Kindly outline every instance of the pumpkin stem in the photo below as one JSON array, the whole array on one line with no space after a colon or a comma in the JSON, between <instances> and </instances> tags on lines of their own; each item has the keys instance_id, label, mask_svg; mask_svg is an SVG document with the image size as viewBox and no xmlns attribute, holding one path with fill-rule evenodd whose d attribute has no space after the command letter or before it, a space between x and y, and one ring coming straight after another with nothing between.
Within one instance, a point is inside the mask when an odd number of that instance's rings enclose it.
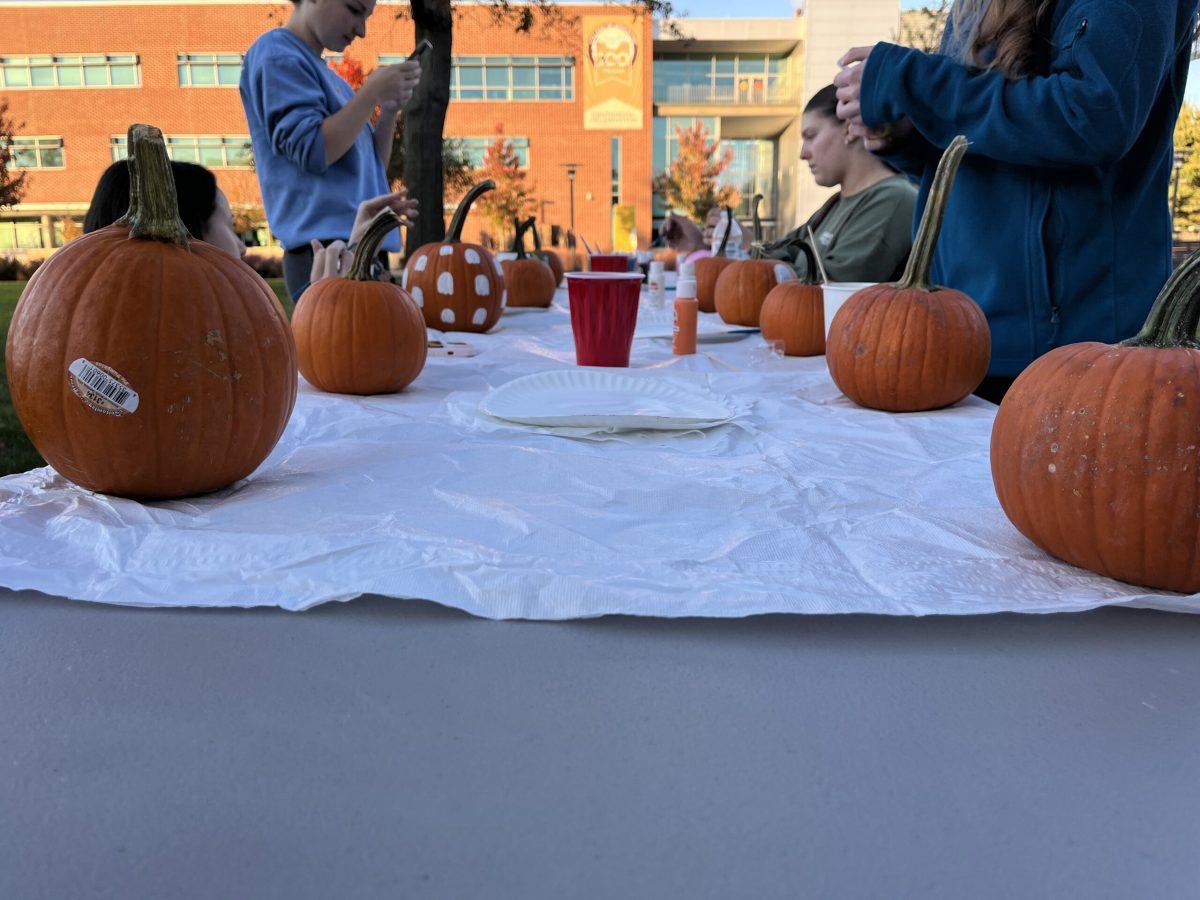
<instances>
[{"instance_id":1,"label":"pumpkin stem","mask_svg":"<svg viewBox=\"0 0 1200 900\"><path fill-rule=\"evenodd\" d=\"M723 208L726 215L726 228L717 252L715 255L718 257L724 257L732 228L732 209L728 206Z\"/></svg>"},{"instance_id":2,"label":"pumpkin stem","mask_svg":"<svg viewBox=\"0 0 1200 900\"><path fill-rule=\"evenodd\" d=\"M764 197L761 193L753 195L752 202L752 213L753 239L755 243L761 244L763 240L763 231L762 222L760 217L759 208Z\"/></svg>"},{"instance_id":3,"label":"pumpkin stem","mask_svg":"<svg viewBox=\"0 0 1200 900\"><path fill-rule=\"evenodd\" d=\"M173 243L187 247L191 236L179 215L177 195L169 157L166 151L161 131L154 126L135 124L128 129L127 141L130 176L130 204L127 213L116 222L128 227L132 237Z\"/></svg>"},{"instance_id":4,"label":"pumpkin stem","mask_svg":"<svg viewBox=\"0 0 1200 900\"><path fill-rule=\"evenodd\" d=\"M966 137L959 134L951 143L939 161L909 258L902 277L896 286L905 289L914 289L928 292L934 290L929 280L934 251L940 232L951 188L968 144Z\"/></svg>"},{"instance_id":5,"label":"pumpkin stem","mask_svg":"<svg viewBox=\"0 0 1200 900\"><path fill-rule=\"evenodd\" d=\"M527 258L524 236L527 229L532 222L532 218L524 222L515 216L514 221L515 235L513 248L517 254L517 258L522 260Z\"/></svg>"},{"instance_id":6,"label":"pumpkin stem","mask_svg":"<svg viewBox=\"0 0 1200 900\"><path fill-rule=\"evenodd\" d=\"M1193 254L1177 268L1158 294L1145 323L1138 335L1122 342L1120 346L1165 348L1172 347L1184 347L1200 349L1200 251Z\"/></svg>"},{"instance_id":7,"label":"pumpkin stem","mask_svg":"<svg viewBox=\"0 0 1200 900\"><path fill-rule=\"evenodd\" d=\"M388 232L400 226L400 218L391 208L385 208L372 219L357 245L350 270L345 277L357 281L372 281L370 270L378 254L379 245Z\"/></svg>"},{"instance_id":8,"label":"pumpkin stem","mask_svg":"<svg viewBox=\"0 0 1200 900\"><path fill-rule=\"evenodd\" d=\"M486 192L493 190L496 186L493 180L487 179L473 186L461 200L452 217L445 243L456 243L461 242L463 228L468 214L473 203Z\"/></svg>"}]
</instances>

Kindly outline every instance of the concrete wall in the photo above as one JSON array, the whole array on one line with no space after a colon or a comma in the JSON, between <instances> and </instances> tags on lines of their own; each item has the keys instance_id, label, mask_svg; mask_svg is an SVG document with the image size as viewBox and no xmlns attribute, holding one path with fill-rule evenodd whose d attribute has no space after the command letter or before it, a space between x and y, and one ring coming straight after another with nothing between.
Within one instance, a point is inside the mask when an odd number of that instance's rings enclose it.
<instances>
[{"instance_id":1,"label":"concrete wall","mask_svg":"<svg viewBox=\"0 0 1200 900\"><path fill-rule=\"evenodd\" d=\"M850 47L871 45L884 40L894 40L899 18L898 0L805 0L806 36L802 98L805 103L821 88L830 83L837 73L837 61ZM796 221L791 227L804 221L832 192L818 187L812 180L805 167L800 165L801 176L797 192ZM791 163L784 159L785 150L780 139L780 173Z\"/></svg>"}]
</instances>

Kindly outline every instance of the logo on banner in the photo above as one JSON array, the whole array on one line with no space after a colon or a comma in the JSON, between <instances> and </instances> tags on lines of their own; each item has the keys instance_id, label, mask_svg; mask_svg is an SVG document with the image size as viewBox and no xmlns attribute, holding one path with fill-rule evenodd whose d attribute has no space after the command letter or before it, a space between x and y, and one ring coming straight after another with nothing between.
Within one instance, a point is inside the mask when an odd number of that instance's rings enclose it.
<instances>
[{"instance_id":1,"label":"logo on banner","mask_svg":"<svg viewBox=\"0 0 1200 900\"><path fill-rule=\"evenodd\" d=\"M630 30L624 26L616 23L608 23L597 29L593 34L588 46L588 55L597 85L614 82L632 86L634 72L634 67L638 54L636 39Z\"/></svg>"}]
</instances>

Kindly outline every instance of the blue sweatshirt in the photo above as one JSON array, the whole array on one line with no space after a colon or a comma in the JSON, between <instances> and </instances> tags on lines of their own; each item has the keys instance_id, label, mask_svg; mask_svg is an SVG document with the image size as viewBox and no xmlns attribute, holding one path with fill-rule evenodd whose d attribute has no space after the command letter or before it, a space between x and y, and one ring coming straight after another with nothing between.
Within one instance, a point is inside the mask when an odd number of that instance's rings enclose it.
<instances>
[{"instance_id":1,"label":"blue sweatshirt","mask_svg":"<svg viewBox=\"0 0 1200 900\"><path fill-rule=\"evenodd\" d=\"M922 183L916 215L923 209L939 154L958 133L972 142L952 191L932 271L933 282L962 290L979 303L991 324L993 347L990 375L1012 376L1054 346L1086 340L1114 342L1137 334L1157 293L1170 274L1172 230L1167 200L1173 157L1173 129L1183 97L1197 0L1059 0L1053 19L1050 67L1048 75L1009 82L998 72L981 72L950 58L883 43L873 49L862 76L862 113L865 124L878 125L909 116L918 133L901 151L885 158ZM942 49L955 45L949 34Z\"/></svg>"},{"instance_id":2,"label":"blue sweatshirt","mask_svg":"<svg viewBox=\"0 0 1200 900\"><path fill-rule=\"evenodd\" d=\"M296 35L281 27L260 36L246 53L239 88L251 136L257 174L270 227L286 249L302 248L312 240L348 239L359 202L390 191L385 170L375 151L373 125L366 123L350 149L330 166L325 164L325 146L321 130L322 121L350 102L354 93L348 84ZM398 234L392 230L380 247L396 253L401 249Z\"/></svg>"}]
</instances>

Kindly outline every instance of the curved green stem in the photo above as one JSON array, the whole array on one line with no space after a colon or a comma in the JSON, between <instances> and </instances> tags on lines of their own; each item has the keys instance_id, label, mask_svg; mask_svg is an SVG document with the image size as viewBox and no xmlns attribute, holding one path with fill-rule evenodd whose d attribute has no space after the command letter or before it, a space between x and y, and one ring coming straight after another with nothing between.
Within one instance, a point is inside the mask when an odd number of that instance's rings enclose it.
<instances>
[{"instance_id":1,"label":"curved green stem","mask_svg":"<svg viewBox=\"0 0 1200 900\"><path fill-rule=\"evenodd\" d=\"M902 288L929 291L935 290L929 281L934 250L939 236L950 192L959 167L968 147L968 140L960 134L951 143L939 161L909 258L904 273L897 286Z\"/></svg>"},{"instance_id":2,"label":"curved green stem","mask_svg":"<svg viewBox=\"0 0 1200 900\"><path fill-rule=\"evenodd\" d=\"M761 244L763 240L763 232L759 209L761 203L764 198L763 194L754 194L752 201L752 209L753 239L755 243Z\"/></svg>"},{"instance_id":3,"label":"curved green stem","mask_svg":"<svg viewBox=\"0 0 1200 900\"><path fill-rule=\"evenodd\" d=\"M514 223L516 235L514 243L514 248L517 254L517 259L527 259L527 254L525 248L525 233L529 228L533 226L534 221L533 216L523 221L518 218L514 218Z\"/></svg>"},{"instance_id":4,"label":"curved green stem","mask_svg":"<svg viewBox=\"0 0 1200 900\"><path fill-rule=\"evenodd\" d=\"M1122 342L1121 346L1166 348L1171 347L1185 347L1200 350L1200 251L1192 255L1173 273L1159 293L1143 327L1137 336Z\"/></svg>"},{"instance_id":5,"label":"curved green stem","mask_svg":"<svg viewBox=\"0 0 1200 900\"><path fill-rule=\"evenodd\" d=\"M128 211L117 223L129 227L131 237L171 242L186 247L191 236L179 215L177 194L170 160L167 154L161 131L154 126L135 124L128 129L128 164L130 172L130 203Z\"/></svg>"},{"instance_id":6,"label":"curved green stem","mask_svg":"<svg viewBox=\"0 0 1200 900\"><path fill-rule=\"evenodd\" d=\"M371 267L378 254L380 244L389 231L400 226L400 218L391 208L385 208L372 219L358 242L351 267L346 277L352 280L363 281L373 280L370 274Z\"/></svg>"},{"instance_id":7,"label":"curved green stem","mask_svg":"<svg viewBox=\"0 0 1200 900\"><path fill-rule=\"evenodd\" d=\"M468 214L473 203L486 192L493 190L496 186L493 180L488 179L473 186L461 200L452 218L445 241L447 243L454 243L461 242L462 232Z\"/></svg>"}]
</instances>

